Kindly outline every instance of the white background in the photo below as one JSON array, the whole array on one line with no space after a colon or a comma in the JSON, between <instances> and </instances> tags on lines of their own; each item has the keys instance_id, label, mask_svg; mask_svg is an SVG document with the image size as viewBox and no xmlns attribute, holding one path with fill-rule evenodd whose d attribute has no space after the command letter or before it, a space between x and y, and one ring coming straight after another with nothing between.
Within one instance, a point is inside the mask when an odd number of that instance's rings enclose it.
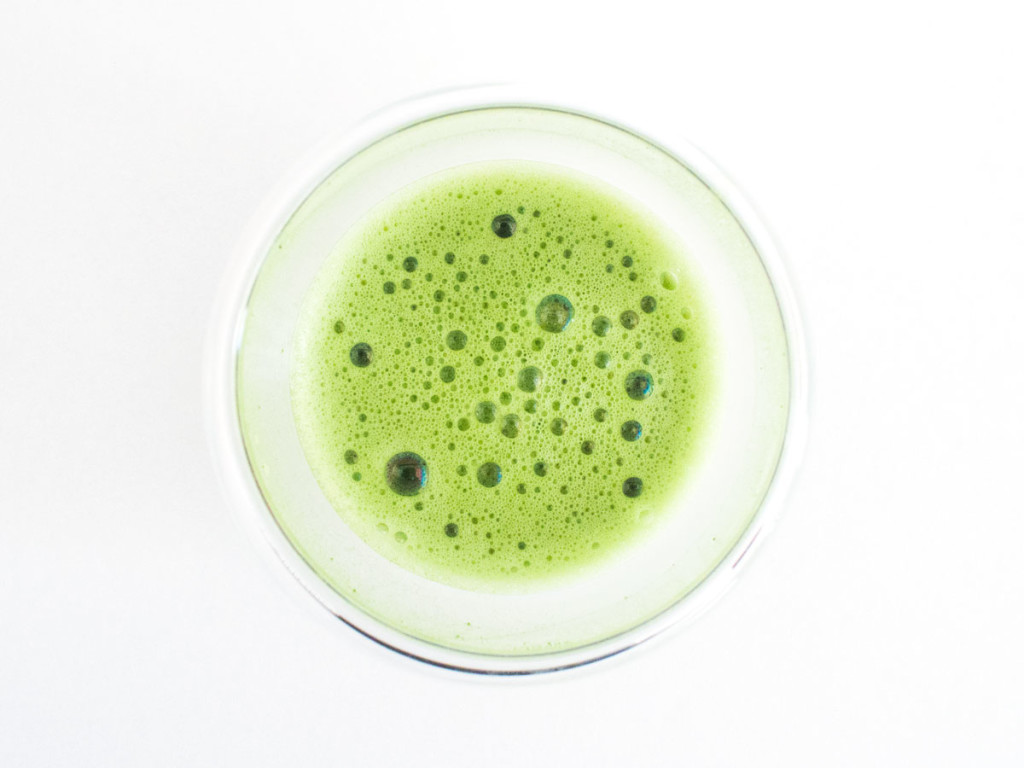
<instances>
[{"instance_id":1,"label":"white background","mask_svg":"<svg viewBox=\"0 0 1024 768\"><path fill-rule=\"evenodd\" d=\"M872 2L666 3L305 2L28 3L0 5L0 766L363 765L1019 765L1024 759L1024 509L1017 479L1024 464L1024 82L1024 48L1013 4ZM539 680L487 681L432 671L375 647L281 586L226 510L207 447L202 412L203 345L221 275L245 225L276 183L312 149L370 110L421 91L494 80L541 81L629 96L706 151L745 189L780 240L801 297L813 360L812 441L783 519L731 593L700 621L612 662Z\"/></svg>"}]
</instances>

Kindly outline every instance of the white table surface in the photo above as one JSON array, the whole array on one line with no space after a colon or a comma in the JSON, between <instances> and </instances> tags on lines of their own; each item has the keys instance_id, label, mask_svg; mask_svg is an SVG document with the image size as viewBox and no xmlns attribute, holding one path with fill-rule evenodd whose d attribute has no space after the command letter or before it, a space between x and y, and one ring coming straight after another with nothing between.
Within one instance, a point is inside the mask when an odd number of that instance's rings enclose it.
<instances>
[{"instance_id":1,"label":"white table surface","mask_svg":"<svg viewBox=\"0 0 1024 768\"><path fill-rule=\"evenodd\" d=\"M620 3L326 2L14 3L0 10L0 766L315 765L370 766L1020 765L1024 759L1024 511L1018 479L1024 462L1024 52L1013 4L869 2L845 6L816 2ZM244 226L279 179L312 149L368 111L409 95L458 84L511 79L606 87L641 101L713 157L752 198L780 240L802 299L813 363L812 430L807 455L784 517L733 591L703 618L613 662L537 680L489 681L437 672L379 649L282 587L227 511L207 447L202 410L203 346L220 277Z\"/></svg>"}]
</instances>

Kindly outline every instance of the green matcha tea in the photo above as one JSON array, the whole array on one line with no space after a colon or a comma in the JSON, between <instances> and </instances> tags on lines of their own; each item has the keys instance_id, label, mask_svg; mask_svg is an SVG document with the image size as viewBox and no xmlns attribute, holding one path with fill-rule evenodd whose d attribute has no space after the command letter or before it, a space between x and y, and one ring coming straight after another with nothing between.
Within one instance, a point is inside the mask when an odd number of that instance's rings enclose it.
<instances>
[{"instance_id":1,"label":"green matcha tea","mask_svg":"<svg viewBox=\"0 0 1024 768\"><path fill-rule=\"evenodd\" d=\"M536 162L468 164L424 179L379 204L340 241L307 295L299 320L291 382L292 408L303 449L316 480L348 526L380 554L429 579L460 586L513 587L526 581L566 575L609 555L643 534L667 510L699 454L712 391L710 335L698 288L686 270L682 245L636 201L592 178Z\"/></svg>"}]
</instances>

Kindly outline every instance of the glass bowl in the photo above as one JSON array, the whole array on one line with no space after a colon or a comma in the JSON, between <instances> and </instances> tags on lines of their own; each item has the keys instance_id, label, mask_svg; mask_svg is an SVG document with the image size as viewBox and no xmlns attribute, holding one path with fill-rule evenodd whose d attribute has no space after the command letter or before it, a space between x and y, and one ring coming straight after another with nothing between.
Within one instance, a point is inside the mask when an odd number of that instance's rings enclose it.
<instances>
[{"instance_id":1,"label":"glass bowl","mask_svg":"<svg viewBox=\"0 0 1024 768\"><path fill-rule=\"evenodd\" d=\"M210 351L208 396L215 457L237 516L305 591L345 623L387 648L440 667L489 674L525 674L573 667L614 655L700 613L728 587L748 553L775 518L804 439L805 357L796 308L776 250L753 212L723 176L695 149L676 139L660 141L588 110L513 93L510 89L474 89L409 100L370 117L321 154L260 211L221 290ZM702 456L654 530L593 568L542 589L506 594L459 589L415 575L380 555L353 532L327 501L304 458L292 416L289 383L295 325L306 292L336 242L368 211L395 192L428 175L466 163L510 159L551 163L603 180L636 199L687 244L689 266L705 290L715 329L717 394Z\"/></svg>"}]
</instances>

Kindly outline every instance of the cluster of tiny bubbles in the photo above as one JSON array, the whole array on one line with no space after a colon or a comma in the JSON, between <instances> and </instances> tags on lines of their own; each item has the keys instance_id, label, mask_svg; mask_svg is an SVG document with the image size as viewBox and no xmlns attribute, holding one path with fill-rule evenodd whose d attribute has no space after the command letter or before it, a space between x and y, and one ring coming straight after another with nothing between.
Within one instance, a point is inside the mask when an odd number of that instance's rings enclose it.
<instances>
[{"instance_id":1,"label":"cluster of tiny bubbles","mask_svg":"<svg viewBox=\"0 0 1024 768\"><path fill-rule=\"evenodd\" d=\"M410 452L404 452L394 455L386 464L386 480L389 487L395 492L404 496L412 496L418 494L427 482L427 464L418 454Z\"/></svg>"},{"instance_id":2,"label":"cluster of tiny bubbles","mask_svg":"<svg viewBox=\"0 0 1024 768\"><path fill-rule=\"evenodd\" d=\"M398 216L389 225L404 232L376 251L368 248L353 285L365 285L370 300L343 312L335 305L321 328L344 334L348 323L366 340L348 348L352 368L340 365L339 392L354 385L373 392L363 396L416 409L410 414L382 412L363 404L343 414L360 430L343 454L344 463L368 476L362 488L386 498L399 515L428 509L407 527L386 516L383 530L394 540L425 550L443 540L470 553L474 541L485 545L474 558L488 551L508 568L507 549L534 552L535 540L517 541L534 507L555 513L537 528L570 547L550 552L557 559L571 556L576 543L563 532L561 519L595 535L584 547L605 547L601 525L618 526L624 502L642 495L642 475L657 489L661 483L633 462L664 459L661 437L669 431L656 418L674 404L675 379L661 348L646 345L684 341L683 326L672 330L677 301L662 291L676 289L679 280L648 255L647 245L612 219L592 231L574 229L572 206L509 206L503 214L491 201L470 213L436 218L424 229L410 230ZM378 458L370 429L381 416L384 429L410 435ZM371 483L370 470L395 449L414 447L432 460L429 486L427 462L415 452L396 453L385 465L386 489ZM344 335L334 341L336 361L359 336ZM465 507L452 494L468 494ZM672 347L680 357L689 354L686 348ZM640 420L656 438L645 436ZM340 425L337 436L350 440Z\"/></svg>"}]
</instances>

